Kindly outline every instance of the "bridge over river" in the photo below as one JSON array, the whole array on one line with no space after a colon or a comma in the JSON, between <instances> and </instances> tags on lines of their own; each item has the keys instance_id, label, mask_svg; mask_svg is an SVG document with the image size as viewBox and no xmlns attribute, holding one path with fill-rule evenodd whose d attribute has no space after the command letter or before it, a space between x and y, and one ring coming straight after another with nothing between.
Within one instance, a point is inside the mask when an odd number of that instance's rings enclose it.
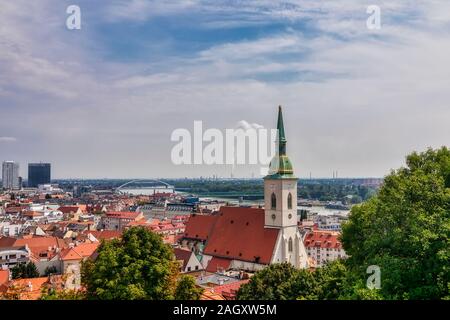
<instances>
[{"instance_id":1,"label":"bridge over river","mask_svg":"<svg viewBox=\"0 0 450 320\"><path fill-rule=\"evenodd\" d=\"M165 182L159 180L145 179L137 179L125 183L115 189L115 192L121 194L147 195L158 193L172 193L176 190L173 186Z\"/></svg>"}]
</instances>

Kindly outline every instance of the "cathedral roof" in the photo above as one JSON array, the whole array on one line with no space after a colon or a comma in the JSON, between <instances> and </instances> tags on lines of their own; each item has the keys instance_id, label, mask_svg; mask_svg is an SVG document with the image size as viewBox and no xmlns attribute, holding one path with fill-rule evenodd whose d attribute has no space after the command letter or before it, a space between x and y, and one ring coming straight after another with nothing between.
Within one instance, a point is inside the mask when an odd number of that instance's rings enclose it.
<instances>
[{"instance_id":1,"label":"cathedral roof","mask_svg":"<svg viewBox=\"0 0 450 320\"><path fill-rule=\"evenodd\" d=\"M220 212L214 225L210 232L204 251L205 254L217 257L233 259L263 264L269 264L272 258L279 230L274 228L265 228L264 213L264 209L256 208L234 207L221 207Z\"/></svg>"},{"instance_id":2,"label":"cathedral roof","mask_svg":"<svg viewBox=\"0 0 450 320\"><path fill-rule=\"evenodd\" d=\"M192 214L189 219L186 225L185 231L183 237L186 238L204 241L208 239L208 236L214 225L218 217L219 216L213 215L202 215Z\"/></svg>"}]
</instances>

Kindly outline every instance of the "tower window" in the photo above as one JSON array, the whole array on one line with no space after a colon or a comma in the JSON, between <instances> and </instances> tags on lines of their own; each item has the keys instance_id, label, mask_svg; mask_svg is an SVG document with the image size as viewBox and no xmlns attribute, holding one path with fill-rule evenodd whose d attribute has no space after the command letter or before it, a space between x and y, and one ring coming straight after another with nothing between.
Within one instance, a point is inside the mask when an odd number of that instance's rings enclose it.
<instances>
[{"instance_id":1,"label":"tower window","mask_svg":"<svg viewBox=\"0 0 450 320\"><path fill-rule=\"evenodd\" d=\"M290 192L288 195L287 201L288 205L288 209L292 209L292 195Z\"/></svg>"},{"instance_id":2,"label":"tower window","mask_svg":"<svg viewBox=\"0 0 450 320\"><path fill-rule=\"evenodd\" d=\"M272 193L271 198L271 209L276 209L276 197L274 193Z\"/></svg>"},{"instance_id":3,"label":"tower window","mask_svg":"<svg viewBox=\"0 0 450 320\"><path fill-rule=\"evenodd\" d=\"M293 251L293 242L292 238L289 238L288 245L288 251L291 252Z\"/></svg>"}]
</instances>

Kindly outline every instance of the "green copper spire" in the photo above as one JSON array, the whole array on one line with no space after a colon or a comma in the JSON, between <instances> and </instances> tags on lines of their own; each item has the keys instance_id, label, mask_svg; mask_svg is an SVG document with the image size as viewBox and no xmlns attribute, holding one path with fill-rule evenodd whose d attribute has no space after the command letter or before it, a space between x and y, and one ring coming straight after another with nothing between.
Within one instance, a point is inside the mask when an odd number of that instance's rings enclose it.
<instances>
[{"instance_id":1,"label":"green copper spire","mask_svg":"<svg viewBox=\"0 0 450 320\"><path fill-rule=\"evenodd\" d=\"M278 149L279 155L286 155L286 142L284 127L282 111L282 107L280 106L279 105L278 112L278 120L277 124L278 136Z\"/></svg>"},{"instance_id":2,"label":"green copper spire","mask_svg":"<svg viewBox=\"0 0 450 320\"><path fill-rule=\"evenodd\" d=\"M277 126L278 134L277 138L278 148L277 153L270 163L270 170L269 174L266 178L274 179L291 178L295 178L293 174L293 168L291 163L286 153L286 148L287 140L286 140L281 106L279 106L278 113L278 117Z\"/></svg>"}]
</instances>

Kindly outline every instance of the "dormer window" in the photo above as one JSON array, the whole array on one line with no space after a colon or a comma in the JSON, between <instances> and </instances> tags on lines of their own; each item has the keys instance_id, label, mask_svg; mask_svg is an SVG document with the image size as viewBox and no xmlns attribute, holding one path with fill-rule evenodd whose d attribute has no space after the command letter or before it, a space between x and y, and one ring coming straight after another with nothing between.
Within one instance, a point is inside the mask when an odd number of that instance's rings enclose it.
<instances>
[{"instance_id":1,"label":"dormer window","mask_svg":"<svg viewBox=\"0 0 450 320\"><path fill-rule=\"evenodd\" d=\"M288 209L292 209L292 195L290 192L288 195L287 201L288 205Z\"/></svg>"},{"instance_id":2,"label":"dormer window","mask_svg":"<svg viewBox=\"0 0 450 320\"><path fill-rule=\"evenodd\" d=\"M275 210L276 208L276 197L274 193L272 193L271 198L271 209Z\"/></svg>"}]
</instances>

